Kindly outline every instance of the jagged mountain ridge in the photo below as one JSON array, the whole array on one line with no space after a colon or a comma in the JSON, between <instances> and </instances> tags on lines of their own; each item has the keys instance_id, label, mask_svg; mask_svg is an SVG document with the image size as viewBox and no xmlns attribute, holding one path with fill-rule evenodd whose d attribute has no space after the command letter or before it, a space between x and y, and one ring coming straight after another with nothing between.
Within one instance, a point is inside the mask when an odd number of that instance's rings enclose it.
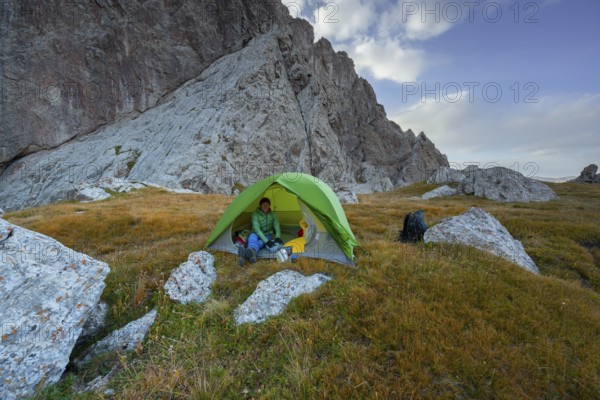
<instances>
[{"instance_id":1,"label":"jagged mountain ridge","mask_svg":"<svg viewBox=\"0 0 600 400\"><path fill-rule=\"evenodd\" d=\"M355 73L353 63L344 52L335 53L326 39L313 43L313 29L306 21L290 18L284 5L271 4L276 10L266 26L268 30L242 42L238 49L222 56L208 66L196 77L160 100L158 105L108 124L87 135L81 135L53 149L35 152L9 165L1 176L0 203L7 210L74 198L79 184L107 177L117 177L203 192L231 193L232 189L247 185L272 173L290 170L308 172L323 179L337 189L359 186L362 191L385 190L424 178L441 165L447 165L447 160L423 134L416 137L411 131L405 132L387 118L370 85Z\"/></svg>"}]
</instances>

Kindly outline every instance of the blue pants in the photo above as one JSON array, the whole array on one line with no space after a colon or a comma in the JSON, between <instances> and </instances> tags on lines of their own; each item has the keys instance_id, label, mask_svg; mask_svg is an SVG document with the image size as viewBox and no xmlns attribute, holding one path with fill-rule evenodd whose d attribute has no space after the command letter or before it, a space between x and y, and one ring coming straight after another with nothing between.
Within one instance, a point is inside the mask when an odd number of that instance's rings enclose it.
<instances>
[{"instance_id":1,"label":"blue pants","mask_svg":"<svg viewBox=\"0 0 600 400\"><path fill-rule=\"evenodd\" d=\"M251 233L248 238L248 243L247 247L255 250L257 254L261 249L265 247L265 243L260 239L256 233ZM274 235L266 235L269 240L272 240L273 236Z\"/></svg>"}]
</instances>

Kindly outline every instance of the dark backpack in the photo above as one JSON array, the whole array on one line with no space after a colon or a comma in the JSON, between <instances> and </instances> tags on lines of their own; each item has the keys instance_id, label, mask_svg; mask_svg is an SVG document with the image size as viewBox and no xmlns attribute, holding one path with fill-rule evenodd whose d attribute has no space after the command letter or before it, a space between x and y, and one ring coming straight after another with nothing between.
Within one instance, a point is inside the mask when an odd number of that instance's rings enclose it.
<instances>
[{"instance_id":1,"label":"dark backpack","mask_svg":"<svg viewBox=\"0 0 600 400\"><path fill-rule=\"evenodd\" d=\"M397 240L398 241L406 243L411 242L415 242L423 240L423 236L428 227L424 219L424 214L422 210L418 210L417 212L411 213L406 214L403 225L403 229L399 233Z\"/></svg>"}]
</instances>

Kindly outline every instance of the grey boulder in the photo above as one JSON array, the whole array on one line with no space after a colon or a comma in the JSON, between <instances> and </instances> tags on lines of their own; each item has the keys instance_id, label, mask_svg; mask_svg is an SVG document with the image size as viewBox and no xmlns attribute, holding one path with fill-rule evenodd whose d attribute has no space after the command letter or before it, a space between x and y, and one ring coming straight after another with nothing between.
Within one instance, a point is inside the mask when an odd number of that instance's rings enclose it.
<instances>
[{"instance_id":1,"label":"grey boulder","mask_svg":"<svg viewBox=\"0 0 600 400\"><path fill-rule=\"evenodd\" d=\"M76 366L81 366L90 361L95 357L103 353L113 351L127 351L134 350L138 345L142 343L147 333L154 323L157 314L157 310L152 310L140 319L131 322L122 328L113 332L95 344L81 357L74 362Z\"/></svg>"},{"instance_id":2,"label":"grey boulder","mask_svg":"<svg viewBox=\"0 0 600 400\"><path fill-rule=\"evenodd\" d=\"M428 192L422 195L421 198L426 200L438 197L448 196L452 196L456 194L457 193L456 189L450 188L449 186L445 185L444 185Z\"/></svg>"},{"instance_id":3,"label":"grey boulder","mask_svg":"<svg viewBox=\"0 0 600 400\"><path fill-rule=\"evenodd\" d=\"M106 375L102 375L98 376L90 381L86 384L75 389L78 394L92 392L96 392L103 391L104 394L108 396L108 395L112 394L112 390L107 388L112 378L115 374L117 370L114 366Z\"/></svg>"},{"instance_id":4,"label":"grey boulder","mask_svg":"<svg viewBox=\"0 0 600 400\"><path fill-rule=\"evenodd\" d=\"M68 248L50 237L19 227L15 227L0 218L0 231L5 240L0 243L0 318L2 322L2 333L0 351L0 398L10 400L32 396L39 387L57 382L67 366L71 352L91 311L97 304L105 286L104 280L109 272L107 264ZM6 234L9 228L15 228L11 237Z\"/></svg>"},{"instance_id":5,"label":"grey boulder","mask_svg":"<svg viewBox=\"0 0 600 400\"><path fill-rule=\"evenodd\" d=\"M515 239L497 219L482 209L474 207L459 216L444 219L439 223L426 231L424 237L425 243L456 243L471 246L491 253L513 262L525 269L534 273L539 273L538 267L526 252L521 242Z\"/></svg>"},{"instance_id":6,"label":"grey boulder","mask_svg":"<svg viewBox=\"0 0 600 400\"><path fill-rule=\"evenodd\" d=\"M358 198L354 192L349 190L341 190L337 192L336 193L336 194L341 204L358 204L359 202Z\"/></svg>"},{"instance_id":7,"label":"grey boulder","mask_svg":"<svg viewBox=\"0 0 600 400\"><path fill-rule=\"evenodd\" d=\"M306 277L297 272L289 270L284 270L275 274L258 284L253 294L241 305L235 311L235 318L238 325L245 323L260 323L265 321L268 317L278 315L282 313L289 302L302 294L311 293L324 283L332 279L322 274L316 274Z\"/></svg>"},{"instance_id":8,"label":"grey boulder","mask_svg":"<svg viewBox=\"0 0 600 400\"><path fill-rule=\"evenodd\" d=\"M214 266L214 258L210 253L203 251L199 251L190 254L187 261L182 264L175 270L172 273L165 285L165 291L172 300L185 304L192 302L201 303L210 295L211 291L210 287L216 279L217 275Z\"/></svg>"},{"instance_id":9,"label":"grey boulder","mask_svg":"<svg viewBox=\"0 0 600 400\"><path fill-rule=\"evenodd\" d=\"M600 183L600 174L597 174L598 166L594 164L590 164L582 170L579 177L576 178L570 181L572 182L579 183Z\"/></svg>"},{"instance_id":10,"label":"grey boulder","mask_svg":"<svg viewBox=\"0 0 600 400\"><path fill-rule=\"evenodd\" d=\"M511 169L500 167L494 167L487 169L479 169L473 168L466 173L466 178L458 185L457 192L460 194L473 195L486 198L491 200L505 202L544 202L559 198L551 188L539 181L524 176L520 173Z\"/></svg>"}]
</instances>

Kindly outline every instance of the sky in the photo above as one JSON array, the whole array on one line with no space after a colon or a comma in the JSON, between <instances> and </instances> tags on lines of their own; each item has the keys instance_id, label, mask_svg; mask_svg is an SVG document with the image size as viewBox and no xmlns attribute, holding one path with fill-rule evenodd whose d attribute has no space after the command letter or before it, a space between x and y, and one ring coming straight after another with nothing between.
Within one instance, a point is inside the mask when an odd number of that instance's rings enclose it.
<instances>
[{"instance_id":1,"label":"sky","mask_svg":"<svg viewBox=\"0 0 600 400\"><path fill-rule=\"evenodd\" d=\"M307 19L314 27L316 40L326 37L337 51L345 51L354 61L357 73L371 83L389 118L398 123L403 130L423 131L447 157L452 167L460 169L475 163L481 167L501 166L516 170L527 176L558 178L578 175L586 165L600 163L600 45L600 0L477 0L419 0L415 1L381 0L282 0L293 16Z\"/></svg>"}]
</instances>

